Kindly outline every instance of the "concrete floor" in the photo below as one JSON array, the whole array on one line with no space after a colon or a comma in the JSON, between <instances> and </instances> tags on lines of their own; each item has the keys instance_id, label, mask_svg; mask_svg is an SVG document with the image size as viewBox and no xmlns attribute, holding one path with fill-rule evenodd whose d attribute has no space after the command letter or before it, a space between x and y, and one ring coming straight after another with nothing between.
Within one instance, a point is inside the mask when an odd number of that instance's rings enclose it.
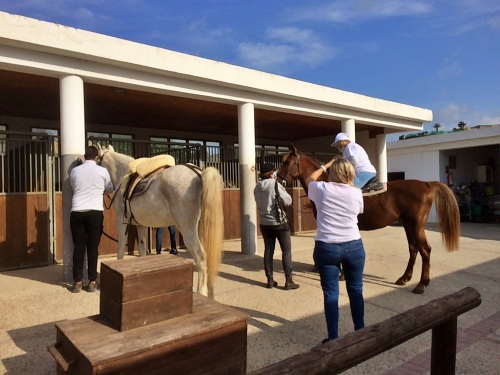
<instances>
[{"instance_id":1,"label":"concrete floor","mask_svg":"<svg viewBox=\"0 0 500 375\"><path fill-rule=\"evenodd\" d=\"M441 243L441 238L436 226L428 225L427 235L433 249L431 259L431 283L422 296L410 292L419 280L421 263L419 258L415 267L414 277L408 285L402 287L392 284L402 275L408 260L408 250L403 228L395 226L372 232L361 232L367 254L364 281L366 325L375 324L409 309L458 291L469 286L478 290L482 298L482 305L458 317L457 374L500 374L500 224L463 223L460 250L454 253L447 253ZM284 283L279 248L275 256L275 274L280 287L270 290L265 288L262 256L241 255L239 241L229 241L224 244L225 253L216 287L215 300L249 314L247 371L251 372L316 346L327 335L323 312L323 299L318 275L312 272L313 232L292 237L294 273L300 289L287 291L282 289ZM99 292L72 294L67 290L68 284L62 281L63 269L59 265L0 273L0 374L56 374L55 360L47 351L47 346L55 343L55 323L62 320L79 318L99 313ZM349 370L345 374L428 374L430 366L431 333L427 332ZM345 287L341 288L340 334L345 335L353 330ZM180 256L190 258L189 254L181 248ZM263 251L263 242L259 239L259 251Z\"/></svg>"}]
</instances>

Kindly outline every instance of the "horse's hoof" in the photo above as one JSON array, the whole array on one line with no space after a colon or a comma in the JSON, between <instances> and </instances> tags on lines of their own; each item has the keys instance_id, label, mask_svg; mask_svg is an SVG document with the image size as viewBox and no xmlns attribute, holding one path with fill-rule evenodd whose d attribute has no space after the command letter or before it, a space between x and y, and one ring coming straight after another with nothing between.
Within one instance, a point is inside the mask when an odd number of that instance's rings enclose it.
<instances>
[{"instance_id":1,"label":"horse's hoof","mask_svg":"<svg viewBox=\"0 0 500 375\"><path fill-rule=\"evenodd\" d=\"M399 278L395 283L395 285L399 285L402 286L406 285L406 283L405 279L401 278Z\"/></svg>"},{"instance_id":2,"label":"horse's hoof","mask_svg":"<svg viewBox=\"0 0 500 375\"><path fill-rule=\"evenodd\" d=\"M415 294L422 294L424 293L424 289L425 287L419 284L420 285L418 285L414 288L412 292Z\"/></svg>"}]
</instances>

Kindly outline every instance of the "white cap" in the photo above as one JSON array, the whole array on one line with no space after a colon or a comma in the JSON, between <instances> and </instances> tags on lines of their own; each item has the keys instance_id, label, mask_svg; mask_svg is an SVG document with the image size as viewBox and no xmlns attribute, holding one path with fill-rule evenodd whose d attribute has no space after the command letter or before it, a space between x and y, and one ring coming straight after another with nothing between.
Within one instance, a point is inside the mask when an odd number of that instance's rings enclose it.
<instances>
[{"instance_id":1,"label":"white cap","mask_svg":"<svg viewBox=\"0 0 500 375\"><path fill-rule=\"evenodd\" d=\"M339 141L348 140L348 135L345 133L338 133L336 136L334 141L331 145L331 147L336 147L336 146Z\"/></svg>"}]
</instances>

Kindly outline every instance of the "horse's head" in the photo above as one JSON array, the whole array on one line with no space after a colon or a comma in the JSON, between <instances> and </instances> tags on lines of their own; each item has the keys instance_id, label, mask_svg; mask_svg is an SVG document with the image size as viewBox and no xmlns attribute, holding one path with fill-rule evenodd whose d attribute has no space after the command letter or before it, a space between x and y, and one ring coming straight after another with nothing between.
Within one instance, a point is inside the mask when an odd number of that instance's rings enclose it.
<instances>
[{"instance_id":1,"label":"horse's head","mask_svg":"<svg viewBox=\"0 0 500 375\"><path fill-rule=\"evenodd\" d=\"M281 166L278 171L278 179L282 181L286 181L287 184L291 185L293 181L297 180L300 176L299 162L300 158L300 154L295 146L292 143L289 148L290 152L286 154L283 158L283 162Z\"/></svg>"},{"instance_id":2,"label":"horse's head","mask_svg":"<svg viewBox=\"0 0 500 375\"><path fill-rule=\"evenodd\" d=\"M108 147L104 146L103 145L102 147L100 143L97 143L96 146L98 150L99 156L103 157L102 156L103 154L107 152L114 152L114 150L111 144L108 145Z\"/></svg>"}]
</instances>

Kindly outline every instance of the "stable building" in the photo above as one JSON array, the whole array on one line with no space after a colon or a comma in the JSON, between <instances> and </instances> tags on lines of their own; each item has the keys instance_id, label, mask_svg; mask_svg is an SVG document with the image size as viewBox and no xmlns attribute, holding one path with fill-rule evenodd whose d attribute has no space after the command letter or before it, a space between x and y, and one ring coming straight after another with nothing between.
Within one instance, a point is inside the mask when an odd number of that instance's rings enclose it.
<instances>
[{"instance_id":1,"label":"stable building","mask_svg":"<svg viewBox=\"0 0 500 375\"><path fill-rule=\"evenodd\" d=\"M387 181L387 156L386 135L393 133L421 130L425 122L433 121L430 110L300 81L241 67L21 16L0 12L0 130L2 155L0 169L0 213L3 218L0 225L0 270L36 266L70 259L72 244L68 221L71 198L67 170L83 152L86 142L101 141L121 145L115 148L134 157L151 156L153 149L168 152L184 147L178 155L179 162L196 154L194 161L201 165L217 165L225 180L226 238L241 238L242 253L257 253L257 215L253 194L259 162L270 159L279 166L280 156L292 142L300 151L332 156L330 144L334 135L341 131L365 147L377 169L380 181ZM112 254L116 246L104 236L100 249L100 254ZM303 218L294 217L295 232L310 229ZM113 233L114 222L112 210L105 219L105 231ZM294 193L294 199L300 200L300 193Z\"/></svg>"}]
</instances>

